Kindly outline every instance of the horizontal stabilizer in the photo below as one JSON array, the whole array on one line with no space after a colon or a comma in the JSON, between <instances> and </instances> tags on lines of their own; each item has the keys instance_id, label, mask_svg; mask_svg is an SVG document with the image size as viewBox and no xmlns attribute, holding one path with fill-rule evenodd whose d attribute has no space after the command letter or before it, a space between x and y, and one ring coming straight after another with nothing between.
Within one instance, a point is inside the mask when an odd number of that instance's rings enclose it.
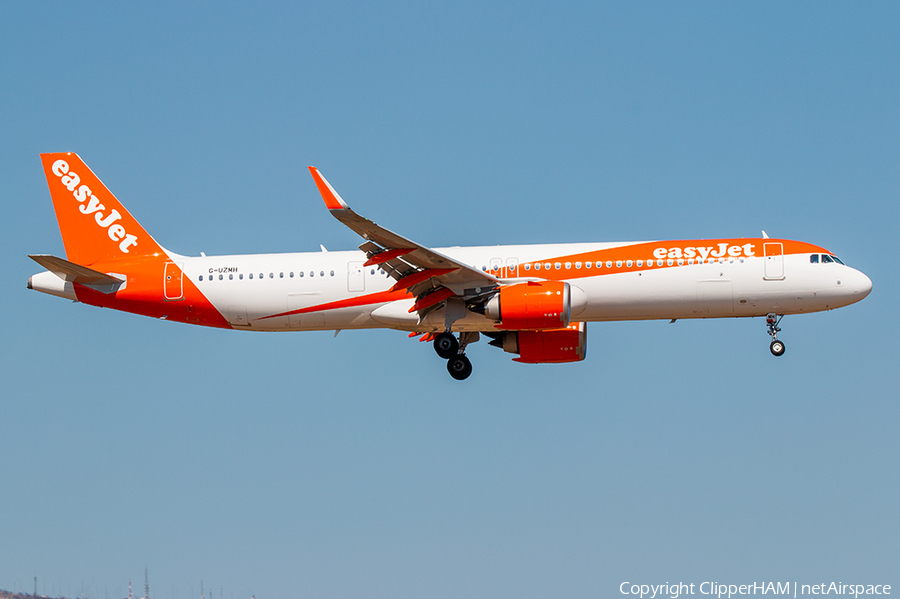
<instances>
[{"instance_id":1,"label":"horizontal stabilizer","mask_svg":"<svg viewBox=\"0 0 900 599\"><path fill-rule=\"evenodd\" d=\"M50 255L29 255L29 257L64 281L78 284L94 286L119 285L123 283L122 279L73 263L61 258Z\"/></svg>"}]
</instances>

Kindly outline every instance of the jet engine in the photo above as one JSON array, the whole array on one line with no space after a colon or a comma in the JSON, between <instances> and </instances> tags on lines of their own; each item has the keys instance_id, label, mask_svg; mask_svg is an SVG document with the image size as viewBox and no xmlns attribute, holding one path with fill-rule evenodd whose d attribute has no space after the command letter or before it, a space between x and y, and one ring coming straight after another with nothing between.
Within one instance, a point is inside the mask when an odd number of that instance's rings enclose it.
<instances>
[{"instance_id":1,"label":"jet engine","mask_svg":"<svg viewBox=\"0 0 900 599\"><path fill-rule=\"evenodd\" d=\"M489 344L500 348L509 353L519 354L519 357L512 360L523 363L554 363L575 362L584 360L586 356L586 322L575 322L565 328L537 331L527 330L498 333L486 333L495 339Z\"/></svg>"},{"instance_id":2,"label":"jet engine","mask_svg":"<svg viewBox=\"0 0 900 599\"><path fill-rule=\"evenodd\" d=\"M531 281L500 287L498 293L485 304L485 316L498 322L497 329L518 330L559 329L568 326L571 314L570 287L568 283L557 281Z\"/></svg>"}]
</instances>

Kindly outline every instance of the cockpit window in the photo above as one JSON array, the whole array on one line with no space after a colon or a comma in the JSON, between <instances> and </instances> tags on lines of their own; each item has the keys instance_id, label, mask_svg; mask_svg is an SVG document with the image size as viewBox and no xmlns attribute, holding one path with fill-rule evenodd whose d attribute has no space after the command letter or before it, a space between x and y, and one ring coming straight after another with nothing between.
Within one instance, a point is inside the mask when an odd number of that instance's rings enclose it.
<instances>
[{"instance_id":1,"label":"cockpit window","mask_svg":"<svg viewBox=\"0 0 900 599\"><path fill-rule=\"evenodd\" d=\"M839 264L844 265L844 264L838 257L831 255L833 256L829 256L833 259L833 261Z\"/></svg>"},{"instance_id":2,"label":"cockpit window","mask_svg":"<svg viewBox=\"0 0 900 599\"><path fill-rule=\"evenodd\" d=\"M819 261L819 255L817 254L811 254L810 257L810 263L818 263Z\"/></svg>"},{"instance_id":3,"label":"cockpit window","mask_svg":"<svg viewBox=\"0 0 900 599\"><path fill-rule=\"evenodd\" d=\"M826 254L821 255L822 263L829 263L833 262L832 257Z\"/></svg>"}]
</instances>

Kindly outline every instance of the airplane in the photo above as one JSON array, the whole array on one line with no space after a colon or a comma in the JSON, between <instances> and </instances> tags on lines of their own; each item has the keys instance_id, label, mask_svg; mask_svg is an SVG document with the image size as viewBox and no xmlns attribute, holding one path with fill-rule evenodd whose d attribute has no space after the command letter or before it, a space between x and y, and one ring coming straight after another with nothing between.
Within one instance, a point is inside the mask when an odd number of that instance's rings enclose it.
<instances>
[{"instance_id":1,"label":"airplane","mask_svg":"<svg viewBox=\"0 0 900 599\"><path fill-rule=\"evenodd\" d=\"M777 336L783 316L829 310L859 302L871 292L873 282L863 273L846 265L833 253L811 243L767 237L659 241L430 248L388 230L354 212L315 167L308 168L330 214L364 239L358 250L249 255L182 256L160 246L75 153L45 153L41 158L67 256L29 255L46 270L28 278L27 288L84 303L181 323L246 331L300 331L392 328L431 343L454 379L465 380L473 370L465 349L483 335L520 363L565 363L585 360L588 322L665 319L764 317L772 355L783 356L786 344Z\"/></svg>"}]
</instances>

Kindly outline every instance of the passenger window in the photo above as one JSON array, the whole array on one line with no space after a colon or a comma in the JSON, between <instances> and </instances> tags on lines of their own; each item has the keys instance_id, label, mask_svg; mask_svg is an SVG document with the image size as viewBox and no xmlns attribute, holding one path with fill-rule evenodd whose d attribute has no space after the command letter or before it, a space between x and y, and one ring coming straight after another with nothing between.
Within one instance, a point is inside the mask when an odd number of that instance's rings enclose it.
<instances>
[{"instance_id":1,"label":"passenger window","mask_svg":"<svg viewBox=\"0 0 900 599\"><path fill-rule=\"evenodd\" d=\"M220 274L219 276L219 280L223 280L224 277L222 277L224 276Z\"/></svg>"},{"instance_id":2,"label":"passenger window","mask_svg":"<svg viewBox=\"0 0 900 599\"><path fill-rule=\"evenodd\" d=\"M371 269L370 274L373 275L375 274L375 269L373 269L375 268Z\"/></svg>"},{"instance_id":3,"label":"passenger window","mask_svg":"<svg viewBox=\"0 0 900 599\"><path fill-rule=\"evenodd\" d=\"M229 274L229 280L233 280L233 274Z\"/></svg>"},{"instance_id":4,"label":"passenger window","mask_svg":"<svg viewBox=\"0 0 900 599\"><path fill-rule=\"evenodd\" d=\"M572 267L572 263L570 262L566 262L565 264L565 268L566 270L570 270Z\"/></svg>"},{"instance_id":5,"label":"passenger window","mask_svg":"<svg viewBox=\"0 0 900 599\"><path fill-rule=\"evenodd\" d=\"M302 278L304 277L305 273L303 271L299 271L298 274L299 277Z\"/></svg>"},{"instance_id":6,"label":"passenger window","mask_svg":"<svg viewBox=\"0 0 900 599\"><path fill-rule=\"evenodd\" d=\"M674 264L674 260L672 259L668 259L667 261L667 265L670 266L672 266Z\"/></svg>"},{"instance_id":7,"label":"passenger window","mask_svg":"<svg viewBox=\"0 0 900 599\"><path fill-rule=\"evenodd\" d=\"M243 274L239 274L239 279L242 280L243 280L244 276Z\"/></svg>"},{"instance_id":8,"label":"passenger window","mask_svg":"<svg viewBox=\"0 0 900 599\"><path fill-rule=\"evenodd\" d=\"M612 261L607 261L606 263L606 267L609 268L613 267L612 266Z\"/></svg>"},{"instance_id":9,"label":"passenger window","mask_svg":"<svg viewBox=\"0 0 900 599\"><path fill-rule=\"evenodd\" d=\"M310 276L311 278L315 276L314 271L310 271Z\"/></svg>"},{"instance_id":10,"label":"passenger window","mask_svg":"<svg viewBox=\"0 0 900 599\"><path fill-rule=\"evenodd\" d=\"M282 272L280 272L279 275L280 278L284 278L284 273Z\"/></svg>"},{"instance_id":11,"label":"passenger window","mask_svg":"<svg viewBox=\"0 0 900 599\"><path fill-rule=\"evenodd\" d=\"M200 275L199 277L199 281L203 281L203 275Z\"/></svg>"},{"instance_id":12,"label":"passenger window","mask_svg":"<svg viewBox=\"0 0 900 599\"><path fill-rule=\"evenodd\" d=\"M592 263L590 262L585 262L585 268L590 269L592 267ZM577 263L576 266L577 268Z\"/></svg>"},{"instance_id":13,"label":"passenger window","mask_svg":"<svg viewBox=\"0 0 900 599\"><path fill-rule=\"evenodd\" d=\"M269 277L270 279L274 278L274 273L272 272L270 272Z\"/></svg>"},{"instance_id":14,"label":"passenger window","mask_svg":"<svg viewBox=\"0 0 900 599\"><path fill-rule=\"evenodd\" d=\"M628 268L632 267L633 263L633 261L631 260L627 260L626 265Z\"/></svg>"},{"instance_id":15,"label":"passenger window","mask_svg":"<svg viewBox=\"0 0 900 599\"><path fill-rule=\"evenodd\" d=\"M544 266L545 270L550 270L551 268L551 264L549 263L544 263Z\"/></svg>"},{"instance_id":16,"label":"passenger window","mask_svg":"<svg viewBox=\"0 0 900 599\"><path fill-rule=\"evenodd\" d=\"M289 276L291 278L295 277L294 276L294 272L292 271L290 271Z\"/></svg>"},{"instance_id":17,"label":"passenger window","mask_svg":"<svg viewBox=\"0 0 900 599\"><path fill-rule=\"evenodd\" d=\"M637 264L638 267L642 267L643 265L643 260L638 260L636 264Z\"/></svg>"},{"instance_id":18,"label":"passenger window","mask_svg":"<svg viewBox=\"0 0 900 599\"><path fill-rule=\"evenodd\" d=\"M330 276L332 276L332 278L335 274L335 273L332 269L330 272Z\"/></svg>"},{"instance_id":19,"label":"passenger window","mask_svg":"<svg viewBox=\"0 0 900 599\"><path fill-rule=\"evenodd\" d=\"M582 263L580 262L576 262L575 264L575 268L577 269L581 269L582 265Z\"/></svg>"},{"instance_id":20,"label":"passenger window","mask_svg":"<svg viewBox=\"0 0 900 599\"><path fill-rule=\"evenodd\" d=\"M684 265L684 260L682 259L678 259L677 262L678 265L680 266Z\"/></svg>"},{"instance_id":21,"label":"passenger window","mask_svg":"<svg viewBox=\"0 0 900 599\"><path fill-rule=\"evenodd\" d=\"M618 261L616 261L616 266L617 268L621 268L622 266L622 261L620 260Z\"/></svg>"},{"instance_id":22,"label":"passenger window","mask_svg":"<svg viewBox=\"0 0 900 599\"><path fill-rule=\"evenodd\" d=\"M554 264L555 269L558 270L561 268L561 263L558 262Z\"/></svg>"},{"instance_id":23,"label":"passenger window","mask_svg":"<svg viewBox=\"0 0 900 599\"><path fill-rule=\"evenodd\" d=\"M324 277L325 275L324 276L324 271L320 271L320 277Z\"/></svg>"},{"instance_id":24,"label":"passenger window","mask_svg":"<svg viewBox=\"0 0 900 599\"><path fill-rule=\"evenodd\" d=\"M248 279L253 279L253 273L249 273L248 277L250 278Z\"/></svg>"},{"instance_id":25,"label":"passenger window","mask_svg":"<svg viewBox=\"0 0 900 599\"><path fill-rule=\"evenodd\" d=\"M531 265L527 263L524 266L525 270L527 271L531 269Z\"/></svg>"}]
</instances>

